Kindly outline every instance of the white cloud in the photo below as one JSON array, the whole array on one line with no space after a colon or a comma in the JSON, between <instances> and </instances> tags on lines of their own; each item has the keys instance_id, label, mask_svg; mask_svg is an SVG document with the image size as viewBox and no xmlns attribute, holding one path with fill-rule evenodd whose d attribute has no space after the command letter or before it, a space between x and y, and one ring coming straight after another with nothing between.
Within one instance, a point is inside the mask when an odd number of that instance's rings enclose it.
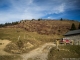
<instances>
[{"instance_id":1,"label":"white cloud","mask_svg":"<svg viewBox=\"0 0 80 60\"><path fill-rule=\"evenodd\" d=\"M65 4L64 3L53 7L51 11L51 13L57 13L55 14L63 13L65 10Z\"/></svg>"},{"instance_id":2,"label":"white cloud","mask_svg":"<svg viewBox=\"0 0 80 60\"><path fill-rule=\"evenodd\" d=\"M5 11L1 12L0 10L0 23L2 21L3 22L7 21L11 21L15 20L13 21L24 19L29 19L36 18L34 19L39 18L40 18L49 14L55 14L53 13L57 14L65 12L65 9L67 9L66 6L67 8L66 4L67 6L67 2L64 2L64 0L56 1L58 0L44 0L47 1L42 3L44 4L42 4L38 2L36 2L38 3L34 2L34 0L8 0L9 2L10 4L11 2L10 8L8 8L8 11ZM49 16L48 18L50 18ZM4 17L5 17L5 18L4 19Z\"/></svg>"}]
</instances>

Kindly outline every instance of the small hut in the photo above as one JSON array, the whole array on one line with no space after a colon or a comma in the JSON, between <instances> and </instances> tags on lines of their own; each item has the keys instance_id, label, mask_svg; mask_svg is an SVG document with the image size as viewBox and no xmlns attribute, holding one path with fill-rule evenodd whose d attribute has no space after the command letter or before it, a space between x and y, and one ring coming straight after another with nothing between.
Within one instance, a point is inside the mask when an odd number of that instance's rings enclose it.
<instances>
[{"instance_id":1,"label":"small hut","mask_svg":"<svg viewBox=\"0 0 80 60\"><path fill-rule=\"evenodd\" d=\"M62 39L67 39L71 41L73 41L74 45L80 45L80 29L76 30L74 30L70 31L63 35L66 36Z\"/></svg>"}]
</instances>

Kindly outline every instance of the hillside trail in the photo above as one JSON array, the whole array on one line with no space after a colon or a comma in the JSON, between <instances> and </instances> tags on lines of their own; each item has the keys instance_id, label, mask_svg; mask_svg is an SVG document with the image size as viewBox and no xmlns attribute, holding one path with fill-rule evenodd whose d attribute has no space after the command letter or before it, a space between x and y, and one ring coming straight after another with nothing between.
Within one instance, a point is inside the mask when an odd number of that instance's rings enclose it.
<instances>
[{"instance_id":1,"label":"hillside trail","mask_svg":"<svg viewBox=\"0 0 80 60\"><path fill-rule=\"evenodd\" d=\"M11 55L3 50L5 49L3 48L7 47L5 46L11 42L12 41L6 40L0 40L0 55Z\"/></svg>"},{"instance_id":2,"label":"hillside trail","mask_svg":"<svg viewBox=\"0 0 80 60\"><path fill-rule=\"evenodd\" d=\"M48 54L51 48L57 46L53 43L47 43L43 45L38 48L33 50L28 53L23 54L20 56L24 59L22 60L47 60L48 58Z\"/></svg>"}]
</instances>

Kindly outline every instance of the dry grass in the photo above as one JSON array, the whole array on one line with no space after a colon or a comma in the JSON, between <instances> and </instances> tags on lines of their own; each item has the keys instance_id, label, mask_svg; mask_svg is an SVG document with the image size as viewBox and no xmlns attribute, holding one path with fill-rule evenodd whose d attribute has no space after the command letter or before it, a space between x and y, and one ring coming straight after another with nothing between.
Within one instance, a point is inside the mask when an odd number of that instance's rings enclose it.
<instances>
[{"instance_id":1,"label":"dry grass","mask_svg":"<svg viewBox=\"0 0 80 60\"><path fill-rule=\"evenodd\" d=\"M18 51L19 49L17 45L19 35L20 36L19 40L21 40L25 46L24 45L22 50L21 48L21 51L18 52L23 52L21 53L26 52L27 52L37 47L42 44L46 43L47 42L52 42L56 39L54 38L57 38L55 34L55 36L53 35L43 35L39 34L36 32L28 32L22 29L18 28L0 28L0 39L6 39L12 41L10 44L9 43L5 49L5 51L9 52L13 51L11 50ZM29 49L25 49L23 48L27 47L27 43L29 43L33 45L35 47L33 47Z\"/></svg>"},{"instance_id":2,"label":"dry grass","mask_svg":"<svg viewBox=\"0 0 80 60\"><path fill-rule=\"evenodd\" d=\"M76 26L77 29L79 25L79 22L75 21L73 21L65 20L67 21L63 20L64 21L56 20L48 20L44 21L44 20L39 21L35 20L33 21L29 21L25 20L27 21L23 21L17 25L13 26L8 26L11 27L16 27L25 29L27 31L32 32L36 32L40 34L50 35L51 34L55 35L56 34L60 35L64 34L68 31L70 31L68 30L72 27L71 26L73 22Z\"/></svg>"},{"instance_id":3,"label":"dry grass","mask_svg":"<svg viewBox=\"0 0 80 60\"><path fill-rule=\"evenodd\" d=\"M19 39L22 40L33 40L38 41L41 42L39 41L46 42L50 42L54 40L54 38L56 38L60 36L61 35L57 36L59 35L43 35L39 34L36 32L29 32L19 28L0 28L0 39L3 39L1 40L6 39L7 39L13 42L17 42L18 40L18 39L19 35L21 37Z\"/></svg>"}]
</instances>

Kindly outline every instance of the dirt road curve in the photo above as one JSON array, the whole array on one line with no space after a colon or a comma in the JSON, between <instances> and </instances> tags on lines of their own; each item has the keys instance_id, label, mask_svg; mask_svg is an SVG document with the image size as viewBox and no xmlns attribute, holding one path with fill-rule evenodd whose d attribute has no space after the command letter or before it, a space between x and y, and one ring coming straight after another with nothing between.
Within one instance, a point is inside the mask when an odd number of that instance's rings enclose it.
<instances>
[{"instance_id":1,"label":"dirt road curve","mask_svg":"<svg viewBox=\"0 0 80 60\"><path fill-rule=\"evenodd\" d=\"M11 42L12 41L6 40L0 40L0 55L9 55L9 53L5 52L4 49L7 44Z\"/></svg>"},{"instance_id":2,"label":"dirt road curve","mask_svg":"<svg viewBox=\"0 0 80 60\"><path fill-rule=\"evenodd\" d=\"M32 52L26 53L20 56L24 59L22 60L47 60L48 56L48 52L49 52L51 48L55 46L55 44L51 43L47 43L42 46L36 49L31 51Z\"/></svg>"}]
</instances>

